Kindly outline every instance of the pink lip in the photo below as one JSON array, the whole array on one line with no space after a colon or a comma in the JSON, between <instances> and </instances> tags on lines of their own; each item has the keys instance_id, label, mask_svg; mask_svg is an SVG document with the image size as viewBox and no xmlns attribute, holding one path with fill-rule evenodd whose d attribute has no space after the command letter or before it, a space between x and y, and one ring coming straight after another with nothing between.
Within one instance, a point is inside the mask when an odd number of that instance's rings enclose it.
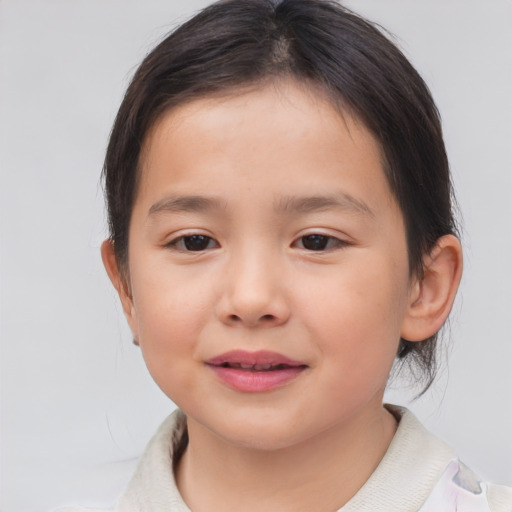
<instances>
[{"instance_id":1,"label":"pink lip","mask_svg":"<svg viewBox=\"0 0 512 512\"><path fill-rule=\"evenodd\" d=\"M223 383L236 390L246 392L262 392L269 391L283 386L296 377L307 368L306 364L286 357L275 352L267 351L250 352L239 350L235 350L219 355L205 362L215 373ZM240 365L247 366L271 366L271 368L241 368Z\"/></svg>"}]
</instances>

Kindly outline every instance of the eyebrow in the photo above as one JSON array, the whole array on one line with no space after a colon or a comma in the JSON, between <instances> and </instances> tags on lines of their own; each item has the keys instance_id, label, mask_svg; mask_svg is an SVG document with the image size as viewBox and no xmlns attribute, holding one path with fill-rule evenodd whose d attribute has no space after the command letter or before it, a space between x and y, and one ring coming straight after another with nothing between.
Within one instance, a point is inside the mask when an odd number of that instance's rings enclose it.
<instances>
[{"instance_id":1,"label":"eyebrow","mask_svg":"<svg viewBox=\"0 0 512 512\"><path fill-rule=\"evenodd\" d=\"M222 204L220 200L212 197L198 196L193 195L191 196L171 196L163 199L152 205L147 215L150 217L160 213L168 212L172 213L183 212L205 212L222 209Z\"/></svg>"},{"instance_id":2,"label":"eyebrow","mask_svg":"<svg viewBox=\"0 0 512 512\"><path fill-rule=\"evenodd\" d=\"M280 212L305 214L332 209L341 209L368 216L375 217L374 212L363 202L346 193L339 193L330 195L297 197L293 196L284 197L278 200L275 205L275 210ZM193 195L189 196L172 196L162 199L151 206L148 213L148 218L161 213L196 212L201 213L224 209L225 205L220 199L213 197Z\"/></svg>"},{"instance_id":3,"label":"eyebrow","mask_svg":"<svg viewBox=\"0 0 512 512\"><path fill-rule=\"evenodd\" d=\"M375 217L374 213L368 205L362 201L346 193L338 193L330 195L320 196L294 197L293 196L282 198L277 204L276 209L280 211L298 213L309 213L331 209L341 209L368 216Z\"/></svg>"}]
</instances>

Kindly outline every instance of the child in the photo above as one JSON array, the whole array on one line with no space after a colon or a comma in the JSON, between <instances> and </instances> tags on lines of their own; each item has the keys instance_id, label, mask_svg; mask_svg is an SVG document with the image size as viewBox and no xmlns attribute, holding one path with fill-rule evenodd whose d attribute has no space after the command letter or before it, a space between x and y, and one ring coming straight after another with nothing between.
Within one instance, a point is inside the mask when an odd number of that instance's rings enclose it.
<instances>
[{"instance_id":1,"label":"child","mask_svg":"<svg viewBox=\"0 0 512 512\"><path fill-rule=\"evenodd\" d=\"M156 383L181 408L164 422L144 453L136 473L115 510L122 511L401 511L512 511L512 490L480 482L449 448L431 436L406 409L382 404L385 386L395 358L422 370L427 388L435 376L435 337L449 314L462 273L462 255L452 211L450 178L438 114L427 87L398 49L370 24L332 2L315 0L228 0L211 5L164 40L142 63L128 89L114 125L104 166L111 236L102 246L103 262L121 300L130 327Z\"/></svg>"}]
</instances>

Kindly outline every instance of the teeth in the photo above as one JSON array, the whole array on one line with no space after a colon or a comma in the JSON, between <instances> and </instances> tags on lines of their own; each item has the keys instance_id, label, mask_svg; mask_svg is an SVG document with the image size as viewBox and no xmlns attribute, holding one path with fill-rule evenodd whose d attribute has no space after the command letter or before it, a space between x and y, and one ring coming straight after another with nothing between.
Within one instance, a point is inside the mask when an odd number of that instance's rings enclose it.
<instances>
[{"instance_id":1,"label":"teeth","mask_svg":"<svg viewBox=\"0 0 512 512\"><path fill-rule=\"evenodd\" d=\"M259 371L263 371L268 370L273 366L270 364L258 364L254 365L254 370Z\"/></svg>"},{"instance_id":2,"label":"teeth","mask_svg":"<svg viewBox=\"0 0 512 512\"><path fill-rule=\"evenodd\" d=\"M274 368L272 364L268 363L264 364L257 364L237 363L226 363L222 365L225 367L229 367L237 369L249 370L258 371L267 371L273 368Z\"/></svg>"},{"instance_id":3,"label":"teeth","mask_svg":"<svg viewBox=\"0 0 512 512\"><path fill-rule=\"evenodd\" d=\"M282 364L275 365L268 363L258 364L238 363L232 362L234 363L226 363L221 364L220 366L227 368L241 369L245 370L260 371L265 371L278 370L282 369L287 366Z\"/></svg>"}]
</instances>

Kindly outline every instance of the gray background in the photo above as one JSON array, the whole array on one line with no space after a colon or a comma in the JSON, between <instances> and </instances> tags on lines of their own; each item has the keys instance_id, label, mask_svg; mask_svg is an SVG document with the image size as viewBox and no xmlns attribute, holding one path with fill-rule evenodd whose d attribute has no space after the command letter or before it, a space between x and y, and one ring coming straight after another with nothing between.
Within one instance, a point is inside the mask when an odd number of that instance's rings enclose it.
<instances>
[{"instance_id":1,"label":"gray background","mask_svg":"<svg viewBox=\"0 0 512 512\"><path fill-rule=\"evenodd\" d=\"M100 262L99 246L106 233L99 175L108 134L126 84L138 62L162 35L207 2L158 0L0 0L0 185L1 494L1 512L34 512L69 503L109 504L123 488L145 443L173 406L150 381L137 348L133 346L119 306ZM465 225L465 275L451 324L450 363L431 392L409 406L434 432L453 446L464 460L485 478L512 485L512 337L510 333L512 276L510 257L512 250L512 2L508 0L356 0L346 4L388 27L431 87L443 116L446 140ZM412 396L404 382L388 399L405 405Z\"/></svg>"}]
</instances>

